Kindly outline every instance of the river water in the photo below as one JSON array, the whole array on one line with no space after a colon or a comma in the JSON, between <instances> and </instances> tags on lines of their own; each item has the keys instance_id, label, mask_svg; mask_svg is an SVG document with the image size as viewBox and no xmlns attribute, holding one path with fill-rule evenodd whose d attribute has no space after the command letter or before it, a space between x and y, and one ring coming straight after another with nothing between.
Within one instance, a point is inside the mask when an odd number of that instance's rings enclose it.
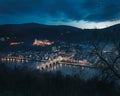
<instances>
[{"instance_id":1,"label":"river water","mask_svg":"<svg viewBox=\"0 0 120 96\"><path fill-rule=\"evenodd\" d=\"M14 68L21 69L25 69L27 68L28 70L32 70L31 71L36 69L39 71L50 72L55 72L59 71L64 75L77 75L84 79L89 79L97 75L98 75L99 71L97 69L93 68L83 67L77 66L73 66L69 65L61 64L58 63L53 66L49 67L50 68L41 69L41 70L36 68L38 67L36 66L40 66L42 63L43 65L43 63L39 61L40 62L32 61L18 61L20 62L16 61L9 61L5 60L7 61L0 61L3 63L8 67L11 69L16 69Z\"/></svg>"}]
</instances>

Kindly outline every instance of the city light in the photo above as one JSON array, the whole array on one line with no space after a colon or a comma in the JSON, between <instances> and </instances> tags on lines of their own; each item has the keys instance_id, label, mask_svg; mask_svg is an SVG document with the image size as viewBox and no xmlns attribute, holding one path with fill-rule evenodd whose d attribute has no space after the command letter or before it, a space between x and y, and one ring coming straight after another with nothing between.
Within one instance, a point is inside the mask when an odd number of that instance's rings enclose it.
<instances>
[{"instance_id":1,"label":"city light","mask_svg":"<svg viewBox=\"0 0 120 96\"><path fill-rule=\"evenodd\" d=\"M25 42L11 42L10 44L11 46L23 44Z\"/></svg>"},{"instance_id":2,"label":"city light","mask_svg":"<svg viewBox=\"0 0 120 96\"><path fill-rule=\"evenodd\" d=\"M47 46L54 44L55 43L48 40L39 40L35 39L33 43L33 46L44 46L42 47Z\"/></svg>"}]
</instances>

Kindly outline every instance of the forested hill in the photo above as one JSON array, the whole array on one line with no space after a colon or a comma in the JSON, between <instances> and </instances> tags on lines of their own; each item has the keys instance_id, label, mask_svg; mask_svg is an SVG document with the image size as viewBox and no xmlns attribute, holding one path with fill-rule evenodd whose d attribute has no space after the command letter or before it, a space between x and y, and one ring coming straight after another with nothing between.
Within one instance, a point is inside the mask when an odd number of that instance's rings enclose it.
<instances>
[{"instance_id":1,"label":"forested hill","mask_svg":"<svg viewBox=\"0 0 120 96\"><path fill-rule=\"evenodd\" d=\"M24 24L12 24L0 25L0 38L1 42L2 40L7 42L16 41L28 42L28 43L32 42L35 38L40 39L44 39L55 40L53 41L59 40L69 42L75 42L88 41L94 38L94 39L99 40L106 40L115 39L119 39L120 35L120 24L116 25L103 29L82 29L70 26L60 25L46 25L35 23L26 23Z\"/></svg>"}]
</instances>

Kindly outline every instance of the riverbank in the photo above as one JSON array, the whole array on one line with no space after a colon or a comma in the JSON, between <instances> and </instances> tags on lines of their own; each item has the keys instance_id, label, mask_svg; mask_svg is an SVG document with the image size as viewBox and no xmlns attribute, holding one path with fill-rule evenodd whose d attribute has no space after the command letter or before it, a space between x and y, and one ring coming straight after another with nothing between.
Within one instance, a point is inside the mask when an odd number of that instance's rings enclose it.
<instances>
[{"instance_id":1,"label":"riverbank","mask_svg":"<svg viewBox=\"0 0 120 96\"><path fill-rule=\"evenodd\" d=\"M61 73L61 72L52 73L48 72L40 72L36 70L32 71L28 71L27 69L17 70L8 70L10 69L3 65L5 64L0 64L0 96L120 96L120 92L118 87L116 87L114 82L103 81L98 79L98 77L95 77L90 80L86 80L88 81L82 79L78 76L77 75L71 76L70 75L64 76Z\"/></svg>"}]
</instances>

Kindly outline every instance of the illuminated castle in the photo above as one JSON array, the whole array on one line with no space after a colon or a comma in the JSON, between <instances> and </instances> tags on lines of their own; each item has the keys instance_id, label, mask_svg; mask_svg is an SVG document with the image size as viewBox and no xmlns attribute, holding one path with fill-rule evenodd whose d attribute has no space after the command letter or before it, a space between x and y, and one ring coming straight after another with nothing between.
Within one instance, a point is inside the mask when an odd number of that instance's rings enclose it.
<instances>
[{"instance_id":1,"label":"illuminated castle","mask_svg":"<svg viewBox=\"0 0 120 96\"><path fill-rule=\"evenodd\" d=\"M33 43L33 46L48 46L53 44L55 42L52 42L48 40L39 40L35 39Z\"/></svg>"}]
</instances>

